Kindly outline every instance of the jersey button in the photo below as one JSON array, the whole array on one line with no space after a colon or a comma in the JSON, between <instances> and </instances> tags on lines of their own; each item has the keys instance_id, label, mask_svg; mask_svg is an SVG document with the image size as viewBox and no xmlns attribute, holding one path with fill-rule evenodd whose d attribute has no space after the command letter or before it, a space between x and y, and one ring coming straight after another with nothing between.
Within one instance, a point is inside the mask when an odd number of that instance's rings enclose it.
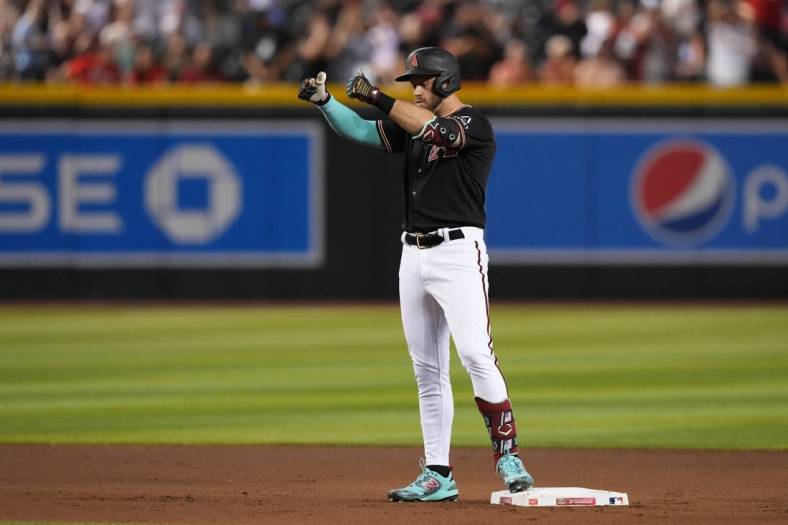
<instances>
[{"instance_id":1,"label":"jersey button","mask_svg":"<svg viewBox=\"0 0 788 525\"><path fill-rule=\"evenodd\" d=\"M415 196L417 192L415 190L414 192L413 190L412 195Z\"/></svg>"},{"instance_id":2,"label":"jersey button","mask_svg":"<svg viewBox=\"0 0 788 525\"><path fill-rule=\"evenodd\" d=\"M417 172L420 173L422 172L422 169L418 169Z\"/></svg>"}]
</instances>

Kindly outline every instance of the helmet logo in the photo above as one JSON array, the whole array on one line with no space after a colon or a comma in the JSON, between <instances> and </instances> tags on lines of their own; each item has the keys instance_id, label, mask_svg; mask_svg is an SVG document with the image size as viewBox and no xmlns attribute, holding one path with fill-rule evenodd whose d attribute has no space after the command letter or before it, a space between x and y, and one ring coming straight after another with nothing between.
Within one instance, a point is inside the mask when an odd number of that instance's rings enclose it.
<instances>
[{"instance_id":1,"label":"helmet logo","mask_svg":"<svg viewBox=\"0 0 788 525\"><path fill-rule=\"evenodd\" d=\"M418 62L417 55L413 54L409 57L408 62L408 66L412 68L417 68L418 66Z\"/></svg>"}]
</instances>

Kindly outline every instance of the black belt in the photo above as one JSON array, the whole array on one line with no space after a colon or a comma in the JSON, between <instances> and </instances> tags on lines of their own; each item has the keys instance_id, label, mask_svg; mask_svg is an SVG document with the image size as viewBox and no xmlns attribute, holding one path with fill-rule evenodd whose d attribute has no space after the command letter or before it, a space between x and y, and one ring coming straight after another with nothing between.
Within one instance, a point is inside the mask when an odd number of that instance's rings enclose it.
<instances>
[{"instance_id":1,"label":"black belt","mask_svg":"<svg viewBox=\"0 0 788 525\"><path fill-rule=\"evenodd\" d=\"M431 233L427 234L423 233L405 233L405 242L409 245L416 246L421 249L434 247L439 245L445 241L444 237L437 233ZM448 231L448 240L464 239L465 235L461 229L454 229Z\"/></svg>"}]
</instances>

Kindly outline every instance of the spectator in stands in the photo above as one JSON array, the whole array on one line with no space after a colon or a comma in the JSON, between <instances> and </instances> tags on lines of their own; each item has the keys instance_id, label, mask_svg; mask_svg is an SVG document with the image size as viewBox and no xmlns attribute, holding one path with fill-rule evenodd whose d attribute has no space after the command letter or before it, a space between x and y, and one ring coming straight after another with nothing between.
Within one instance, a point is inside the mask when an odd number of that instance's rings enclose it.
<instances>
[{"instance_id":1,"label":"spectator in stands","mask_svg":"<svg viewBox=\"0 0 788 525\"><path fill-rule=\"evenodd\" d=\"M14 78L16 70L13 55L12 34L17 21L20 15L19 11L12 1L8 0L0 0L0 81L2 81Z\"/></svg>"},{"instance_id":2,"label":"spectator in stands","mask_svg":"<svg viewBox=\"0 0 788 525\"><path fill-rule=\"evenodd\" d=\"M546 85L572 85L574 81L574 70L576 66L576 60L572 49L573 45L569 37L562 34L557 34L549 38L546 44L546 58L539 69L538 77L541 82Z\"/></svg>"},{"instance_id":3,"label":"spectator in stands","mask_svg":"<svg viewBox=\"0 0 788 525\"><path fill-rule=\"evenodd\" d=\"M159 32L158 26L164 4L161 0L127 0L133 3L134 18L133 23L133 31L136 37L142 41L153 42L158 38Z\"/></svg>"},{"instance_id":4,"label":"spectator in stands","mask_svg":"<svg viewBox=\"0 0 788 525\"><path fill-rule=\"evenodd\" d=\"M753 21L758 32L768 41L778 46L784 45L784 39L783 30L785 17L786 3L784 0L746 0L742 2L743 14L749 19Z\"/></svg>"},{"instance_id":5,"label":"spectator in stands","mask_svg":"<svg viewBox=\"0 0 788 525\"><path fill-rule=\"evenodd\" d=\"M673 79L684 82L697 82L705 79L705 66L706 58L705 41L701 26L702 17L700 7L696 0L663 0L661 7L663 19L675 39L675 45L673 51L674 74Z\"/></svg>"},{"instance_id":6,"label":"spectator in stands","mask_svg":"<svg viewBox=\"0 0 788 525\"><path fill-rule=\"evenodd\" d=\"M110 15L112 0L76 0L73 8L74 12L80 15L84 18L84 23L85 29L91 36L98 35L110 20Z\"/></svg>"},{"instance_id":7,"label":"spectator in stands","mask_svg":"<svg viewBox=\"0 0 788 525\"><path fill-rule=\"evenodd\" d=\"M178 78L179 82L189 83L218 82L222 80L222 75L218 72L214 63L212 46L208 43L204 42L196 45L192 53L191 63L183 70Z\"/></svg>"},{"instance_id":8,"label":"spectator in stands","mask_svg":"<svg viewBox=\"0 0 788 525\"><path fill-rule=\"evenodd\" d=\"M465 79L510 84L530 75L525 71L531 64L539 79L555 84L572 84L574 64L583 55L598 70L597 53L602 43L614 38L613 59L623 66L628 79L635 82L703 81L722 86L766 81L788 83L785 0L328 0L0 0L0 80L112 81L114 66L126 80L131 79L139 46L148 46L162 61L171 81L208 77L252 84L298 80L331 67L330 78L340 79L351 75L359 66L381 83L389 82L403 66L407 51L430 44L446 47L459 58ZM108 49L115 64L98 60ZM87 50L84 42L98 37L99 43ZM201 69L208 54L211 74ZM521 44L529 55L520 61Z\"/></svg>"},{"instance_id":9,"label":"spectator in stands","mask_svg":"<svg viewBox=\"0 0 788 525\"><path fill-rule=\"evenodd\" d=\"M611 4L609 0L593 0L587 9L585 21L587 32L580 42L580 52L581 57L593 57L597 56L601 48L613 35L616 28L616 18L613 12Z\"/></svg>"},{"instance_id":10,"label":"spectator in stands","mask_svg":"<svg viewBox=\"0 0 788 525\"><path fill-rule=\"evenodd\" d=\"M121 82L121 74L114 60L111 50L98 44L98 38L86 33L81 33L77 39L75 46L75 57L65 64L65 78L72 82L84 84L115 84Z\"/></svg>"},{"instance_id":11,"label":"spectator in stands","mask_svg":"<svg viewBox=\"0 0 788 525\"><path fill-rule=\"evenodd\" d=\"M608 88L623 85L626 81L626 75L624 69L616 59L613 50L613 39L609 37L606 41L602 42L596 52L593 56L587 56L578 63L574 71L574 84L580 87L601 88Z\"/></svg>"},{"instance_id":12,"label":"spectator in stands","mask_svg":"<svg viewBox=\"0 0 788 525\"><path fill-rule=\"evenodd\" d=\"M747 0L741 4L742 15L752 22L756 31L757 45L757 52L753 62L753 67L751 80L757 82L779 82L784 84L788 83L788 58L786 52L788 48L788 39L784 36L783 27L784 22L785 4L784 0Z\"/></svg>"},{"instance_id":13,"label":"spectator in stands","mask_svg":"<svg viewBox=\"0 0 788 525\"><path fill-rule=\"evenodd\" d=\"M570 51L575 58L579 58L581 43L586 36L588 31L579 6L576 0L555 0L554 5L554 15L549 19L547 23L550 27L550 35L563 35L567 37L570 43Z\"/></svg>"},{"instance_id":14,"label":"spectator in stands","mask_svg":"<svg viewBox=\"0 0 788 525\"><path fill-rule=\"evenodd\" d=\"M180 34L186 41L188 45L192 46L203 40L204 36L202 24L200 20L192 10L190 2L186 0L161 0L161 9L158 28L160 36L165 39L174 34Z\"/></svg>"},{"instance_id":15,"label":"spectator in stands","mask_svg":"<svg viewBox=\"0 0 788 525\"><path fill-rule=\"evenodd\" d=\"M506 45L503 59L492 66L488 83L495 86L510 86L525 83L532 80L532 73L529 61L527 47L523 41L516 39L512 39Z\"/></svg>"},{"instance_id":16,"label":"spectator in stands","mask_svg":"<svg viewBox=\"0 0 788 525\"><path fill-rule=\"evenodd\" d=\"M707 76L712 85L721 87L740 86L749 82L752 68L752 62L756 52L756 45L755 36L751 22L745 19L732 3L724 0L711 0L707 7L707 41L708 51Z\"/></svg>"},{"instance_id":17,"label":"spectator in stands","mask_svg":"<svg viewBox=\"0 0 788 525\"><path fill-rule=\"evenodd\" d=\"M412 12L403 15L400 19L398 30L402 48L407 50L411 50L423 47L426 40L426 25L418 13Z\"/></svg>"},{"instance_id":18,"label":"spectator in stands","mask_svg":"<svg viewBox=\"0 0 788 525\"><path fill-rule=\"evenodd\" d=\"M457 8L448 26L442 42L442 46L456 56L463 74L463 80L486 80L489 76L490 69L493 63L501 57L501 51L485 24L486 9L481 5L474 3L464 3Z\"/></svg>"},{"instance_id":19,"label":"spectator in stands","mask_svg":"<svg viewBox=\"0 0 788 525\"><path fill-rule=\"evenodd\" d=\"M99 41L102 46L111 50L115 61L124 77L130 75L135 66L135 45L134 22L135 16L133 0L115 0L111 14L112 21L102 29L99 35Z\"/></svg>"},{"instance_id":20,"label":"spectator in stands","mask_svg":"<svg viewBox=\"0 0 788 525\"><path fill-rule=\"evenodd\" d=\"M185 37L181 34L176 32L169 35L163 58L162 63L168 79L173 81L178 79L190 62L189 48Z\"/></svg>"},{"instance_id":21,"label":"spectator in stands","mask_svg":"<svg viewBox=\"0 0 788 525\"><path fill-rule=\"evenodd\" d=\"M48 22L48 36L50 56L50 67L46 75L47 81L53 83L65 81L63 65L73 58L75 43L79 35L85 31L85 18L74 11L68 2L61 2L57 5L50 7Z\"/></svg>"},{"instance_id":22,"label":"spectator in stands","mask_svg":"<svg viewBox=\"0 0 788 525\"><path fill-rule=\"evenodd\" d=\"M240 13L232 10L227 0L201 0L199 13L203 22L204 36L204 41L210 45L211 49L226 52L238 47L241 42L241 17Z\"/></svg>"},{"instance_id":23,"label":"spectator in stands","mask_svg":"<svg viewBox=\"0 0 788 525\"><path fill-rule=\"evenodd\" d=\"M285 78L292 80L304 78L302 61L297 60L291 37L282 23L280 14L269 7L258 6L244 11L241 20L241 49L237 49L230 53L223 66L223 76L242 81L250 85L256 85Z\"/></svg>"},{"instance_id":24,"label":"spectator in stands","mask_svg":"<svg viewBox=\"0 0 788 525\"><path fill-rule=\"evenodd\" d=\"M495 9L487 3L483 20L486 31L491 35L495 42L497 48L504 50L507 44L512 40L519 40L526 46L526 50L529 50L530 46L519 34L515 34L515 12L512 5L505 9L503 4L500 9Z\"/></svg>"},{"instance_id":25,"label":"spectator in stands","mask_svg":"<svg viewBox=\"0 0 788 525\"><path fill-rule=\"evenodd\" d=\"M398 66L401 62L399 52L401 41L397 29L399 25L399 17L396 11L389 6L384 6L373 15L373 22L365 35L366 47L370 50L368 54L369 58L370 73L380 83L390 83L395 78Z\"/></svg>"},{"instance_id":26,"label":"spectator in stands","mask_svg":"<svg viewBox=\"0 0 788 525\"><path fill-rule=\"evenodd\" d=\"M11 38L14 54L14 62L15 68L21 80L44 80L49 65L48 46L46 35L43 26L45 11L45 2L41 0L30 0L22 16L17 19Z\"/></svg>"},{"instance_id":27,"label":"spectator in stands","mask_svg":"<svg viewBox=\"0 0 788 525\"><path fill-rule=\"evenodd\" d=\"M315 76L318 72L327 70L329 65L323 52L327 48L332 35L332 26L328 14L324 12L319 11L313 13L309 19L307 24L305 33L297 44L296 48L298 61L303 72L302 77Z\"/></svg>"},{"instance_id":28,"label":"spectator in stands","mask_svg":"<svg viewBox=\"0 0 788 525\"><path fill-rule=\"evenodd\" d=\"M640 34L643 23L643 17L639 10L639 0L621 0L616 6L617 21L614 39L614 49L616 56L624 68L628 78L633 80L639 77L637 58L640 46Z\"/></svg>"},{"instance_id":29,"label":"spectator in stands","mask_svg":"<svg viewBox=\"0 0 788 525\"><path fill-rule=\"evenodd\" d=\"M428 0L420 4L418 8L401 16L398 30L400 39L400 44L397 61L392 66L391 74L395 77L405 73L405 59L412 50L427 46L437 46L441 44L440 37L440 22L443 16L443 6L434 0Z\"/></svg>"},{"instance_id":30,"label":"spectator in stands","mask_svg":"<svg viewBox=\"0 0 788 525\"><path fill-rule=\"evenodd\" d=\"M251 52L246 52L243 56L243 60L242 64L244 73L246 77L244 81L244 86L251 88L258 88L270 80L269 70L258 56Z\"/></svg>"},{"instance_id":31,"label":"spectator in stands","mask_svg":"<svg viewBox=\"0 0 788 525\"><path fill-rule=\"evenodd\" d=\"M658 0L641 0L635 13L626 19L626 25L622 26L617 35L615 47L617 54L629 68L630 76L633 80L650 84L659 84L672 80L675 69L675 56L676 42L672 33L662 17Z\"/></svg>"},{"instance_id":32,"label":"spectator in stands","mask_svg":"<svg viewBox=\"0 0 788 525\"><path fill-rule=\"evenodd\" d=\"M168 71L157 62L156 56L154 50L149 46L144 44L137 47L135 57L134 67L129 82L136 85L151 84L162 84L168 82Z\"/></svg>"},{"instance_id":33,"label":"spectator in stands","mask_svg":"<svg viewBox=\"0 0 788 525\"><path fill-rule=\"evenodd\" d=\"M327 71L330 78L335 78L339 79L352 77L361 69L375 81L379 82L374 71L370 70L369 58L373 52L370 42L366 37L366 30L364 19L363 6L358 3L350 3L338 13L336 22L331 30L322 54L328 65Z\"/></svg>"}]
</instances>

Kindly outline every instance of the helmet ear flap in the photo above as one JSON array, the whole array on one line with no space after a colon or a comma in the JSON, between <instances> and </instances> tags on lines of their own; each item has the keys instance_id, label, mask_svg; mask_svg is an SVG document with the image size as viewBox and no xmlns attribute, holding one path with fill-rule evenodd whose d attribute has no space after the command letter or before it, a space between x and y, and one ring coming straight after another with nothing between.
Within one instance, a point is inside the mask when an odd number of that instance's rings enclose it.
<instances>
[{"instance_id":1,"label":"helmet ear flap","mask_svg":"<svg viewBox=\"0 0 788 525\"><path fill-rule=\"evenodd\" d=\"M433 91L443 98L450 96L454 92L459 90L461 84L458 71L445 71L436 78L433 84Z\"/></svg>"},{"instance_id":2,"label":"helmet ear flap","mask_svg":"<svg viewBox=\"0 0 788 525\"><path fill-rule=\"evenodd\" d=\"M433 91L438 95L444 98L448 97L453 91L451 89L452 79L453 75L447 74L444 73L436 78L433 84Z\"/></svg>"}]
</instances>

